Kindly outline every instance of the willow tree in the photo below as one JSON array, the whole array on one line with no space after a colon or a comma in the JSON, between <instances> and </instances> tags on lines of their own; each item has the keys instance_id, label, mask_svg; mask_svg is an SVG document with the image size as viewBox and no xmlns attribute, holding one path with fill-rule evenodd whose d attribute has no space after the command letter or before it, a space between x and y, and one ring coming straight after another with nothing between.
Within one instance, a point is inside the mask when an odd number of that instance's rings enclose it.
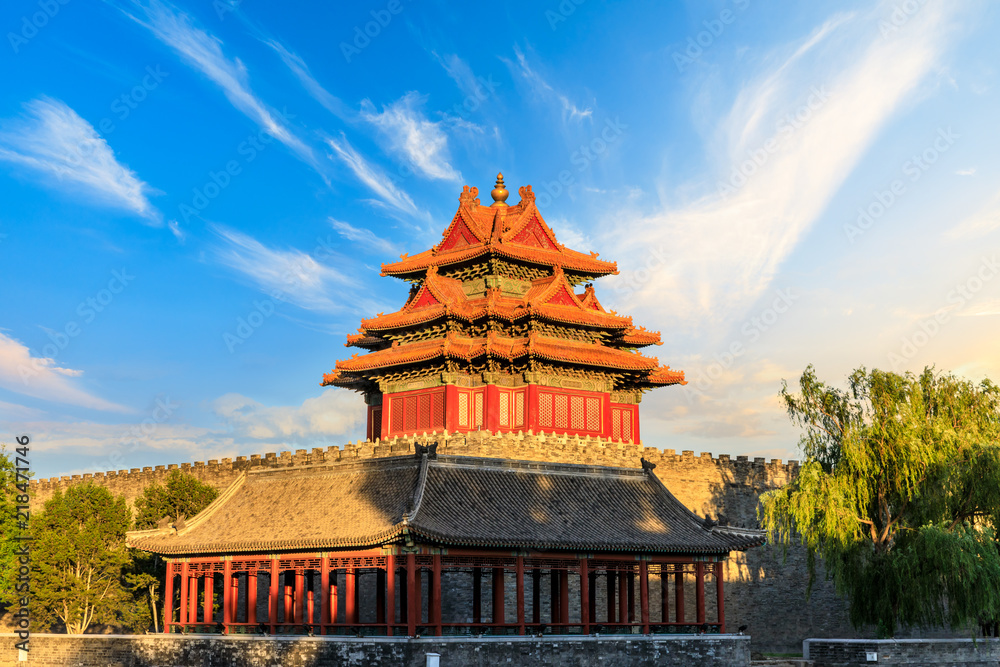
<instances>
[{"instance_id":1,"label":"willow tree","mask_svg":"<svg viewBox=\"0 0 1000 667\"><path fill-rule=\"evenodd\" d=\"M780 395L793 422L804 428L799 443L805 459L793 483L762 495L759 514L772 542L787 545L798 540L808 548L811 586L818 556L839 592L849 599L850 621L857 627L874 627L880 636L891 637L902 626L949 626L957 628L1000 619L1000 553L995 532L1000 524L1000 389L987 379L978 384L927 368L919 375L859 369L852 373L846 391L823 384L810 364L799 380L799 393L792 393L785 382Z\"/></svg>"}]
</instances>

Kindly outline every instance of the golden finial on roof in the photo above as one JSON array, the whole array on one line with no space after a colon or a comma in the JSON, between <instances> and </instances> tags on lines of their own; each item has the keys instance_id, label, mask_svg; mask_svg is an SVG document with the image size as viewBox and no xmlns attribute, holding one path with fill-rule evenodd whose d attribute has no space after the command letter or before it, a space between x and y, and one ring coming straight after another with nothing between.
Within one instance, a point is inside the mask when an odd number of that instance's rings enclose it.
<instances>
[{"instance_id":1,"label":"golden finial on roof","mask_svg":"<svg viewBox=\"0 0 1000 667\"><path fill-rule=\"evenodd\" d=\"M505 202L509 195L508 191L505 187L502 173L498 173L495 188L492 190L491 195L494 201L491 207L505 207L508 205Z\"/></svg>"}]
</instances>

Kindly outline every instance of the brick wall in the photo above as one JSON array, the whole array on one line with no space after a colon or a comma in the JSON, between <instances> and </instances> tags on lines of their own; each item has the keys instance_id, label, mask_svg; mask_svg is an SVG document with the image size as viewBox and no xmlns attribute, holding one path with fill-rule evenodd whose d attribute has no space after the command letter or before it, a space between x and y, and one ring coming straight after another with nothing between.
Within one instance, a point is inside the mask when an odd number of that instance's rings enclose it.
<instances>
[{"instance_id":1,"label":"brick wall","mask_svg":"<svg viewBox=\"0 0 1000 667\"><path fill-rule=\"evenodd\" d=\"M633 467L639 467L641 456L658 465L654 471L680 501L701 516L724 514L733 525L755 526L759 493L785 484L797 474L798 462L709 455L661 449L588 437L520 434L495 435L485 432L398 438L375 442L359 442L342 446L182 464L32 481L32 506L37 510L58 489L90 479L133 502L147 485L162 482L170 470L178 468L221 490L227 486L245 469L349 461L414 453L414 444L439 443L438 452L446 454ZM792 547L784 559L780 549L764 547L732 554L726 566L726 617L729 630L747 624L756 651L797 652L806 637L857 637L848 622L845 603L837 597L820 570L808 604L805 597L807 574L805 550Z\"/></svg>"},{"instance_id":2,"label":"brick wall","mask_svg":"<svg viewBox=\"0 0 1000 667\"><path fill-rule=\"evenodd\" d=\"M276 638L161 635L130 636L114 635L32 635L28 663L19 662L12 635L0 635L0 667L202 667L209 664L218 667L312 667L322 665L326 667L424 667L426 653L440 653L440 667L469 667L501 664L517 666L571 666L604 664L619 667L658 665L697 667L737 667L750 664L750 644L748 636L681 636L666 638L647 637L443 638Z\"/></svg>"},{"instance_id":3,"label":"brick wall","mask_svg":"<svg viewBox=\"0 0 1000 667\"><path fill-rule=\"evenodd\" d=\"M994 667L1000 663L1000 639L942 639L848 640L808 639L803 642L804 657L813 661L816 667L848 667L878 665L962 665L966 667ZM869 653L874 653L875 660L869 660Z\"/></svg>"}]
</instances>

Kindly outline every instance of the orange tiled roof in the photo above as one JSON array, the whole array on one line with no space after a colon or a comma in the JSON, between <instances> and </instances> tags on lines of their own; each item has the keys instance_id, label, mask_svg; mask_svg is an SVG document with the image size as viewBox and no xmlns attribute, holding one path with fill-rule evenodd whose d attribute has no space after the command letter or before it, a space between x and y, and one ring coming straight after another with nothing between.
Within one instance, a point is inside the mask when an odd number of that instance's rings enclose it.
<instances>
[{"instance_id":1,"label":"orange tiled roof","mask_svg":"<svg viewBox=\"0 0 1000 667\"><path fill-rule=\"evenodd\" d=\"M478 189L466 186L459 198L459 209L444 233L441 243L428 250L413 256L402 255L400 261L382 265L382 275L401 276L420 272L432 266L445 266L487 255L496 255L550 267L558 265L572 271L598 276L618 273L616 263L597 259L598 253L583 253L567 248L559 242L538 211L530 185L520 188L521 202L514 206L500 208L479 205Z\"/></svg>"},{"instance_id":2,"label":"orange tiled roof","mask_svg":"<svg viewBox=\"0 0 1000 667\"><path fill-rule=\"evenodd\" d=\"M669 367L660 367L658 359L597 344L547 337L532 333L526 338L506 338L489 331L485 337L465 337L449 332L446 336L399 345L361 355L356 354L350 359L337 361L333 372L324 376L323 385L340 384L350 375L396 366L418 363L440 358L454 359L468 362L484 356L512 361L527 357L557 362L628 371L645 371L657 376L656 384L676 384L685 382L683 372L669 371Z\"/></svg>"}]
</instances>

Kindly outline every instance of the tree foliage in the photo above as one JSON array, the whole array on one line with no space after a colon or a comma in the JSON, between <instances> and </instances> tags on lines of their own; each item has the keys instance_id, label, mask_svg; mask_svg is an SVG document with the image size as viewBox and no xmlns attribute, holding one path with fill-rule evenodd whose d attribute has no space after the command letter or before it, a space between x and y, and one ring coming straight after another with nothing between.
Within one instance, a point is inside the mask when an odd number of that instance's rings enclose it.
<instances>
[{"instance_id":1,"label":"tree foliage","mask_svg":"<svg viewBox=\"0 0 1000 667\"><path fill-rule=\"evenodd\" d=\"M82 634L94 623L136 626L137 619L133 596L123 580L123 569L130 564L130 556L124 542L125 533L131 524L131 514L124 498L113 496L107 489L90 483L68 487L65 493L59 490L46 502L44 511L33 520L34 543L32 547L33 576L32 601L33 622L45 629L61 622L69 634Z\"/></svg>"},{"instance_id":2,"label":"tree foliage","mask_svg":"<svg viewBox=\"0 0 1000 667\"><path fill-rule=\"evenodd\" d=\"M927 368L919 375L859 369L850 376L847 391L823 384L810 365L799 379L799 393L793 395L785 382L780 393L792 421L804 428L799 444L806 458L796 479L789 485L763 495L759 513L772 542L787 545L797 538L808 548L812 582L816 555L822 559L839 592L849 598L851 622L856 626L874 626L880 636L892 636L900 626L962 626L1000 616L1000 555L995 535L1000 519L1000 389L987 379L978 384Z\"/></svg>"},{"instance_id":3,"label":"tree foliage","mask_svg":"<svg viewBox=\"0 0 1000 667\"><path fill-rule=\"evenodd\" d=\"M147 486L135 504L136 510L135 529L140 530L155 528L159 520L165 517L175 521L179 516L192 517L210 504L218 495L218 490L201 482L193 476L173 469L167 477L165 485L158 484Z\"/></svg>"}]
</instances>

